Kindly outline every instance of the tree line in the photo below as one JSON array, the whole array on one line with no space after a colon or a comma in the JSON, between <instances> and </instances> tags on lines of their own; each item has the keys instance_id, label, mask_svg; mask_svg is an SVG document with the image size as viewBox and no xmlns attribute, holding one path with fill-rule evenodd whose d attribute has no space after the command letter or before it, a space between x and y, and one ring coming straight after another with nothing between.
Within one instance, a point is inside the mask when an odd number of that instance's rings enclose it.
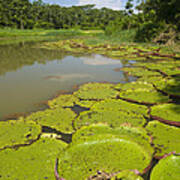
<instances>
[{"instance_id":1,"label":"tree line","mask_svg":"<svg viewBox=\"0 0 180 180\"><path fill-rule=\"evenodd\" d=\"M28 0L0 0L0 27L6 27L22 29L44 28L47 29L66 29L70 28L91 29L104 29L110 21L116 20L117 22L123 15L123 11L114 11L111 9L106 8L98 9L94 8L94 5L77 6L67 7L60 7L62 6L51 4L53 5L43 3L43 0L38 0L31 2Z\"/></svg>"},{"instance_id":2,"label":"tree line","mask_svg":"<svg viewBox=\"0 0 180 180\"><path fill-rule=\"evenodd\" d=\"M76 6L68 7L62 7L59 5L52 4L52 5L43 3L43 0L34 0L32 3L28 0L0 0L0 28L7 27L21 29L32 29L36 28L53 29L68 29L72 28L83 29L101 29L105 30L106 34L110 35L114 33L117 33L122 30L131 29L136 29L136 40L141 41L150 41L155 38L161 33L170 33L175 39L179 38L180 24L180 0L128 0L126 4L125 9L117 11L110 9L106 8L98 9L93 5ZM133 1L137 2L135 8ZM166 39L170 38L167 35Z\"/></svg>"}]
</instances>

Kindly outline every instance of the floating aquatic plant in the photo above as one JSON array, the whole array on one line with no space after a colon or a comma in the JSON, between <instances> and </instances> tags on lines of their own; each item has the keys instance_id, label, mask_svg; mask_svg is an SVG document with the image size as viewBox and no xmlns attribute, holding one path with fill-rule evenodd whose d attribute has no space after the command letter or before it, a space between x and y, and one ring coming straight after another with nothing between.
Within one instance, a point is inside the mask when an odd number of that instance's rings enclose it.
<instances>
[{"instance_id":1,"label":"floating aquatic plant","mask_svg":"<svg viewBox=\"0 0 180 180\"><path fill-rule=\"evenodd\" d=\"M86 100L102 100L108 98L116 98L118 94L118 91L114 90L113 87L114 86L113 84L99 83L89 83L82 85L79 89L79 90L75 92L74 91L74 95L81 99Z\"/></svg>"},{"instance_id":2,"label":"floating aquatic plant","mask_svg":"<svg viewBox=\"0 0 180 180\"><path fill-rule=\"evenodd\" d=\"M176 97L180 97L180 77L174 77L172 78L165 78L160 81L155 81L154 84L156 87L158 89L168 94Z\"/></svg>"},{"instance_id":3,"label":"floating aquatic plant","mask_svg":"<svg viewBox=\"0 0 180 180\"><path fill-rule=\"evenodd\" d=\"M120 69L125 72L129 75L140 77L145 77L154 76L158 76L162 75L160 73L155 71L151 71L147 69L140 67L125 67Z\"/></svg>"},{"instance_id":4,"label":"floating aquatic plant","mask_svg":"<svg viewBox=\"0 0 180 180\"><path fill-rule=\"evenodd\" d=\"M160 160L156 166L154 167L150 176L150 180L179 180L180 178L180 156L178 155L171 155L169 156L164 158Z\"/></svg>"},{"instance_id":5,"label":"floating aquatic plant","mask_svg":"<svg viewBox=\"0 0 180 180\"><path fill-rule=\"evenodd\" d=\"M141 126L141 128L144 124L145 126L146 120L143 116L144 115L133 113L134 112L118 111L85 111L81 113L80 113L79 117L74 121L75 128L77 129L83 126L86 126L95 123L104 123L109 125L112 127L118 127L122 124L129 124L133 126Z\"/></svg>"},{"instance_id":6,"label":"floating aquatic plant","mask_svg":"<svg viewBox=\"0 0 180 180\"><path fill-rule=\"evenodd\" d=\"M143 82L138 81L136 82L128 83L123 85L120 89L121 89L119 95L120 97L129 101L136 102L144 104L155 104L168 102L170 101L168 96L164 95L160 92L159 92L154 88L152 84L147 84L149 83ZM119 88L118 86L117 88Z\"/></svg>"},{"instance_id":7,"label":"floating aquatic plant","mask_svg":"<svg viewBox=\"0 0 180 180\"><path fill-rule=\"evenodd\" d=\"M167 104L152 106L151 109L151 113L150 113L152 118L168 124L173 125L180 126L180 105L173 104L171 103L172 104Z\"/></svg>"},{"instance_id":8,"label":"floating aquatic plant","mask_svg":"<svg viewBox=\"0 0 180 180\"><path fill-rule=\"evenodd\" d=\"M158 121L151 121L146 127L146 128L151 136L152 136L152 143L153 143L156 150L155 156L159 158L159 157L164 156L164 155L169 153L172 152L180 153L180 129L176 127L170 126L162 123Z\"/></svg>"},{"instance_id":9,"label":"floating aquatic plant","mask_svg":"<svg viewBox=\"0 0 180 180\"><path fill-rule=\"evenodd\" d=\"M14 179L22 180L26 180L24 179L31 180L46 179L50 180L54 179L54 173L53 169L55 160L57 156L61 156L62 152L67 145L67 144L59 140L58 140L51 138L40 138L38 141L29 146L21 147L17 150L13 149L8 149L1 151L0 152L0 179L5 180L16 180Z\"/></svg>"},{"instance_id":10,"label":"floating aquatic plant","mask_svg":"<svg viewBox=\"0 0 180 180\"><path fill-rule=\"evenodd\" d=\"M21 145L30 144L39 137L39 136L41 132L41 126L36 124L35 123L31 121L27 122L22 119L18 120L14 120L4 121L0 121L0 149L2 149L8 147L18 146Z\"/></svg>"},{"instance_id":11,"label":"floating aquatic plant","mask_svg":"<svg viewBox=\"0 0 180 180\"><path fill-rule=\"evenodd\" d=\"M129 170L126 170L122 171L116 175L114 175L116 176L110 179L112 180L143 180L143 178L135 173L135 172Z\"/></svg>"},{"instance_id":12,"label":"floating aquatic plant","mask_svg":"<svg viewBox=\"0 0 180 180\"><path fill-rule=\"evenodd\" d=\"M89 108L90 108L98 101L94 100L81 100L77 102L76 103L76 104L82 107Z\"/></svg>"},{"instance_id":13,"label":"floating aquatic plant","mask_svg":"<svg viewBox=\"0 0 180 180\"><path fill-rule=\"evenodd\" d=\"M108 173L117 172L122 170L131 169L137 169L141 174L150 163L151 161L151 156L142 146L137 143L133 141L127 140L117 136L114 136L107 138L103 135L101 136L97 136L97 140L91 140L84 142L76 144L71 144L61 156L59 165L60 169L60 177L67 179L65 180L76 179L83 180L87 178L101 169Z\"/></svg>"},{"instance_id":14,"label":"floating aquatic plant","mask_svg":"<svg viewBox=\"0 0 180 180\"><path fill-rule=\"evenodd\" d=\"M83 127L75 132L74 136L73 134L72 142L77 144L78 143L86 142L87 141L92 140L96 140L98 136L106 136L107 139L109 134L110 136L108 137L116 136L120 137L124 139L131 140L137 143L143 147L148 151L149 151L149 154L151 154L155 151L154 150L150 144L151 140L150 136L148 136L147 132L144 128L138 127L133 127L125 125L119 126L121 127L111 128L110 126L103 124L92 124L92 125L84 127Z\"/></svg>"},{"instance_id":15,"label":"floating aquatic plant","mask_svg":"<svg viewBox=\"0 0 180 180\"><path fill-rule=\"evenodd\" d=\"M146 106L128 102L120 99L108 99L100 102L98 102L92 106L91 110L96 111L122 111L131 113L131 112L136 114L140 114L148 117L148 108Z\"/></svg>"},{"instance_id":16,"label":"floating aquatic plant","mask_svg":"<svg viewBox=\"0 0 180 180\"><path fill-rule=\"evenodd\" d=\"M47 126L48 127L53 128L64 133L71 133L74 131L72 125L72 121L75 119L76 115L72 110L67 108L66 109L60 108L56 108L58 109L48 109L44 111L41 111L33 113L25 119L28 120L30 120L36 122L41 125L43 126Z\"/></svg>"},{"instance_id":17,"label":"floating aquatic plant","mask_svg":"<svg viewBox=\"0 0 180 180\"><path fill-rule=\"evenodd\" d=\"M53 109L56 108L69 107L73 107L79 100L78 98L70 94L65 94L58 96L59 97L53 99L53 100L48 101L48 103L49 107Z\"/></svg>"}]
</instances>

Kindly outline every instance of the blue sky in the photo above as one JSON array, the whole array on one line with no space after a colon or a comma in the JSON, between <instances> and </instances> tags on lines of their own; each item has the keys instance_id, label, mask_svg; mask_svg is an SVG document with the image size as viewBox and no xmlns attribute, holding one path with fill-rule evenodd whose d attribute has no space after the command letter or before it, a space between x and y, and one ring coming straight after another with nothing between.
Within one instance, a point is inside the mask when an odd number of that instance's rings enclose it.
<instances>
[{"instance_id":1,"label":"blue sky","mask_svg":"<svg viewBox=\"0 0 180 180\"><path fill-rule=\"evenodd\" d=\"M43 0L44 3L54 4L58 4L62 6L66 6L79 5L92 4L96 4L96 7L99 8L105 7L110 8L116 10L123 9L123 8L125 5L127 1L128 0Z\"/></svg>"}]
</instances>

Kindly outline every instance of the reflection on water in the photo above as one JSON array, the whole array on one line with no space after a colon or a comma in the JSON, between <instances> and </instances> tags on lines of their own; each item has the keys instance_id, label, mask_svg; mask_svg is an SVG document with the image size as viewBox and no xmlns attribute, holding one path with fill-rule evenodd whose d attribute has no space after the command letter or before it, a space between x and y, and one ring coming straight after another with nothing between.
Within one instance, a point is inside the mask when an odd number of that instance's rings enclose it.
<instances>
[{"instance_id":1,"label":"reflection on water","mask_svg":"<svg viewBox=\"0 0 180 180\"><path fill-rule=\"evenodd\" d=\"M114 72L113 69L116 68L121 67L128 63L127 61L125 62L110 59L99 55L83 56L80 57L63 53L59 51L34 48L34 46L30 44L20 44L18 45L0 46L0 119L5 116L12 113L25 112L35 111L42 108L36 105L40 102L45 101L53 97L53 96L57 91L64 90L72 91L74 85L83 84L81 83L97 81L98 82L102 81L115 82L113 83L120 82L124 83L126 82L134 80L122 72Z\"/></svg>"}]
</instances>

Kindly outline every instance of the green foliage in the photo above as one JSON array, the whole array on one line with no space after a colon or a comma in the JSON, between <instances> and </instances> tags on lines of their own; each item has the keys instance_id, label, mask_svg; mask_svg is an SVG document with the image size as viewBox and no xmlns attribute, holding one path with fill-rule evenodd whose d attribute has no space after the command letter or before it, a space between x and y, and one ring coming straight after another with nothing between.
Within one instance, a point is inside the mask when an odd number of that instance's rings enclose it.
<instances>
[{"instance_id":1,"label":"green foliage","mask_svg":"<svg viewBox=\"0 0 180 180\"><path fill-rule=\"evenodd\" d=\"M140 42L147 42L151 41L162 32L165 27L164 23L160 22L159 23L151 21L146 21L142 24L141 24L137 31L135 38L135 41Z\"/></svg>"},{"instance_id":2,"label":"green foliage","mask_svg":"<svg viewBox=\"0 0 180 180\"><path fill-rule=\"evenodd\" d=\"M67 108L66 109L60 108L56 109L48 109L44 111L41 111L33 113L25 119L28 121L30 121L28 120L34 121L39 124L43 126L45 126L53 128L61 132L66 133L71 133L74 131L72 125L72 121L75 119L76 115L73 111Z\"/></svg>"},{"instance_id":3,"label":"green foliage","mask_svg":"<svg viewBox=\"0 0 180 180\"><path fill-rule=\"evenodd\" d=\"M169 156L164 158L159 161L157 165L153 168L150 178L150 180L171 180L169 179L175 180L179 180L180 178L180 156L178 155L171 155Z\"/></svg>"},{"instance_id":4,"label":"green foliage","mask_svg":"<svg viewBox=\"0 0 180 180\"><path fill-rule=\"evenodd\" d=\"M81 129L77 130L75 134L73 135L72 142L76 144L79 143L85 142L89 140L96 140L97 136L101 136L103 135L105 136L109 134L120 137L124 139L131 140L137 143L146 149L151 154L152 154L154 150L150 144L150 138L148 135L146 130L140 127L122 126L117 127L113 128L109 128L111 127L104 124L100 124L100 123L98 124L93 124L89 126L83 127ZM107 137L108 139L108 136Z\"/></svg>"},{"instance_id":5,"label":"green foliage","mask_svg":"<svg viewBox=\"0 0 180 180\"><path fill-rule=\"evenodd\" d=\"M177 75L177 77L169 78L165 78L160 81L156 81L153 83L156 87L158 89L170 95L178 96L179 98L180 94L180 79Z\"/></svg>"},{"instance_id":6,"label":"green foliage","mask_svg":"<svg viewBox=\"0 0 180 180\"><path fill-rule=\"evenodd\" d=\"M143 126L146 122L145 118L142 115L130 112L116 111L108 111L104 110L106 111L87 111L80 113L80 116L75 120L74 124L76 129L80 128L80 127L89 125L95 123L102 123L110 125L112 127L118 127L123 124L128 124L134 126Z\"/></svg>"},{"instance_id":7,"label":"green foliage","mask_svg":"<svg viewBox=\"0 0 180 180\"><path fill-rule=\"evenodd\" d=\"M104 135L95 136L97 140L88 140L84 142L71 144L69 146L66 150L62 155L60 159L60 176L66 179L76 179L83 180L87 178L91 175L96 173L98 170L102 170L108 173L110 173L128 169L136 169L141 172L148 166L151 160L151 156L142 146L135 142L116 136L109 134L108 137Z\"/></svg>"},{"instance_id":8,"label":"green foliage","mask_svg":"<svg viewBox=\"0 0 180 180\"><path fill-rule=\"evenodd\" d=\"M8 149L1 151L0 152L0 174L1 179L6 180L16 180L14 179L23 180L27 179L30 180L35 180L54 179L54 169L55 161L57 156L61 156L62 152L67 145L63 142L59 140L47 138L40 138L40 139L29 146L21 147L18 149Z\"/></svg>"},{"instance_id":9,"label":"green foliage","mask_svg":"<svg viewBox=\"0 0 180 180\"><path fill-rule=\"evenodd\" d=\"M151 62L141 63L143 62L139 63L137 63L133 66L137 66L139 69L139 66L145 68L144 72L145 71L147 71L147 69L153 70L154 74L155 72L154 71L158 71L161 72L166 75L170 76L179 74L179 68L178 68L180 65L179 61L161 61L157 62Z\"/></svg>"},{"instance_id":10,"label":"green foliage","mask_svg":"<svg viewBox=\"0 0 180 180\"><path fill-rule=\"evenodd\" d=\"M64 107L73 107L75 104L76 103L80 100L74 96L70 94L63 94L65 95L60 95L59 97L52 99L54 100L49 100L48 103L49 107L52 109Z\"/></svg>"},{"instance_id":11,"label":"green foliage","mask_svg":"<svg viewBox=\"0 0 180 180\"><path fill-rule=\"evenodd\" d=\"M167 125L164 124L157 121L151 121L146 127L146 128L152 137L152 143L153 143L155 148L157 149L155 155L156 157L160 157L171 152L173 152L180 153L180 140L179 138L180 134L180 130L179 128Z\"/></svg>"},{"instance_id":12,"label":"green foliage","mask_svg":"<svg viewBox=\"0 0 180 180\"><path fill-rule=\"evenodd\" d=\"M159 92L154 88L152 84L149 84L145 82L143 82L137 81L139 82L134 82L125 84L120 87L120 91L121 90L119 94L120 97L128 100L133 102L137 102L145 104L155 104L168 102L170 101L168 96L166 96Z\"/></svg>"},{"instance_id":13,"label":"green foliage","mask_svg":"<svg viewBox=\"0 0 180 180\"><path fill-rule=\"evenodd\" d=\"M123 170L125 171L122 171L115 176L116 177L111 178L111 180L142 180L144 179L140 176L131 171L127 170Z\"/></svg>"},{"instance_id":14,"label":"green foliage","mask_svg":"<svg viewBox=\"0 0 180 180\"><path fill-rule=\"evenodd\" d=\"M112 88L115 85L111 84L95 83L87 83L89 84L85 84L80 87L78 91L74 92L74 95L81 99L86 100L102 100L108 98L116 98L118 94L118 92Z\"/></svg>"},{"instance_id":15,"label":"green foliage","mask_svg":"<svg viewBox=\"0 0 180 180\"><path fill-rule=\"evenodd\" d=\"M134 67L136 68L132 67L125 67L120 69L125 72L129 75L136 76L136 77L140 77L144 76L142 77L157 76L161 76L161 75L160 73L155 71L151 71L142 67Z\"/></svg>"},{"instance_id":16,"label":"green foliage","mask_svg":"<svg viewBox=\"0 0 180 180\"><path fill-rule=\"evenodd\" d=\"M135 104L125 101L118 99L108 99L97 103L94 105L93 105L91 109L94 111L115 111L113 112L118 111L118 112L120 111L132 113L139 114L146 116L148 116L148 108L146 106L142 105Z\"/></svg>"},{"instance_id":17,"label":"green foliage","mask_svg":"<svg viewBox=\"0 0 180 180\"><path fill-rule=\"evenodd\" d=\"M0 149L21 145L30 144L39 137L39 136L41 132L41 126L37 125L33 122L31 121L27 122L22 119L18 120L14 120L4 121L0 121Z\"/></svg>"},{"instance_id":18,"label":"green foliage","mask_svg":"<svg viewBox=\"0 0 180 180\"><path fill-rule=\"evenodd\" d=\"M152 106L151 109L151 113L150 113L151 115L154 119L161 120L161 121L166 123L173 124L173 123L178 125L178 123L180 127L180 117L179 119L180 111L180 105L172 104L164 104L162 105Z\"/></svg>"}]
</instances>

